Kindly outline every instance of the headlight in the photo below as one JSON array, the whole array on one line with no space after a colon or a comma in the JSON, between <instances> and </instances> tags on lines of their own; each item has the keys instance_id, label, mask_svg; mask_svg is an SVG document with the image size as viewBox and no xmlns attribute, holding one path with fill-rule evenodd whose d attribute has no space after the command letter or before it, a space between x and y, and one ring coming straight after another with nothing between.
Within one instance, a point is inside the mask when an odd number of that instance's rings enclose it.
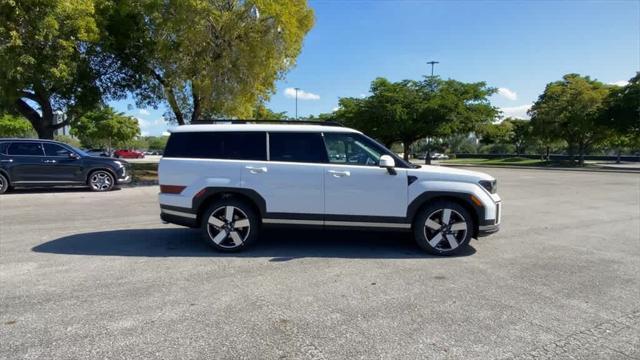
<instances>
[{"instance_id":1,"label":"headlight","mask_svg":"<svg viewBox=\"0 0 640 360\"><path fill-rule=\"evenodd\" d=\"M490 181L488 180L482 180L478 182L480 183L479 184L486 189L489 193L494 194L497 192L497 181L495 180Z\"/></svg>"}]
</instances>

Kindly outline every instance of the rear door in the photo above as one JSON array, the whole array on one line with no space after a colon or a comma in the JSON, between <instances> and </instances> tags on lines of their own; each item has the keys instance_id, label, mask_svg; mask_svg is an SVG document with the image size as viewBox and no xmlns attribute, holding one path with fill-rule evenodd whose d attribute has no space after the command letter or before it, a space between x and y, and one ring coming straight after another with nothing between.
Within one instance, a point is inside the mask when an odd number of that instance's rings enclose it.
<instances>
[{"instance_id":1,"label":"rear door","mask_svg":"<svg viewBox=\"0 0 640 360\"><path fill-rule=\"evenodd\" d=\"M263 222L268 223L294 224L305 225L322 225L324 209L323 178L323 166L326 161L326 154L321 133L289 132L269 132L267 137L269 146L269 161L256 161L246 162L242 174L242 181L247 188L254 189L266 199L267 213Z\"/></svg>"},{"instance_id":2,"label":"rear door","mask_svg":"<svg viewBox=\"0 0 640 360\"><path fill-rule=\"evenodd\" d=\"M84 182L82 160L80 157L71 157L72 151L67 148L57 144L44 142L43 146L45 154L45 158L44 162L46 163L49 176L52 181L59 182Z\"/></svg>"},{"instance_id":3,"label":"rear door","mask_svg":"<svg viewBox=\"0 0 640 360\"><path fill-rule=\"evenodd\" d=\"M8 148L7 153L3 160L4 163L7 167L12 183L37 183L48 182L49 178L45 161L44 152L41 143L36 141L13 141Z\"/></svg>"}]
</instances>

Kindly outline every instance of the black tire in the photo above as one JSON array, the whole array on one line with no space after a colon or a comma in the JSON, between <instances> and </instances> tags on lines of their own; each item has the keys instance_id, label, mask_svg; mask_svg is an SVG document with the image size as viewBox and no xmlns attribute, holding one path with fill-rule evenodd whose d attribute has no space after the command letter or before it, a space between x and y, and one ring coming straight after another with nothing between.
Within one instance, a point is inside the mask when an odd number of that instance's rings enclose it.
<instances>
[{"instance_id":1,"label":"black tire","mask_svg":"<svg viewBox=\"0 0 640 360\"><path fill-rule=\"evenodd\" d=\"M252 206L241 200L231 197L216 200L202 215L201 220L201 228L203 238L207 244L218 251L227 252L237 252L246 248L255 242L258 237L261 223L258 215ZM227 218L227 212L229 207L233 208L232 213L232 221ZM242 226L238 226L241 221Z\"/></svg>"},{"instance_id":2,"label":"black tire","mask_svg":"<svg viewBox=\"0 0 640 360\"><path fill-rule=\"evenodd\" d=\"M103 170L97 170L90 173L87 180L87 184L92 191L98 192L102 192L109 191L113 189L115 185L115 179L113 175L109 171Z\"/></svg>"},{"instance_id":3,"label":"black tire","mask_svg":"<svg viewBox=\"0 0 640 360\"><path fill-rule=\"evenodd\" d=\"M422 208L415 218L413 225L414 237L417 243L422 249L431 254L448 256L458 254L463 251L468 246L475 227L475 220L467 209L455 202L451 201L437 201ZM447 212L449 217L448 221L446 221ZM426 220L430 220L428 224Z\"/></svg>"},{"instance_id":4,"label":"black tire","mask_svg":"<svg viewBox=\"0 0 640 360\"><path fill-rule=\"evenodd\" d=\"M10 187L10 185L9 181L5 175L1 173L0 174L0 194L5 194L3 193L7 192Z\"/></svg>"}]
</instances>

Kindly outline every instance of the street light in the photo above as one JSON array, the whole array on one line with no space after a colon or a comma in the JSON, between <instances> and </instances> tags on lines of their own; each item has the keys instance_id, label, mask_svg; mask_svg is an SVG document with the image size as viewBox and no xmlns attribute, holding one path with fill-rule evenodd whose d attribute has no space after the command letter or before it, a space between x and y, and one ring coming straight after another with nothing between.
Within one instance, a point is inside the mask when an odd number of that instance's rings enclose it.
<instances>
[{"instance_id":1,"label":"street light","mask_svg":"<svg viewBox=\"0 0 640 360\"><path fill-rule=\"evenodd\" d=\"M295 89L294 87L295 93L295 119L298 120L298 91L301 89L296 87Z\"/></svg>"},{"instance_id":2,"label":"street light","mask_svg":"<svg viewBox=\"0 0 640 360\"><path fill-rule=\"evenodd\" d=\"M437 64L440 62L436 61L430 61L426 63L431 65L431 77L435 76L434 75L434 68L435 64Z\"/></svg>"}]
</instances>

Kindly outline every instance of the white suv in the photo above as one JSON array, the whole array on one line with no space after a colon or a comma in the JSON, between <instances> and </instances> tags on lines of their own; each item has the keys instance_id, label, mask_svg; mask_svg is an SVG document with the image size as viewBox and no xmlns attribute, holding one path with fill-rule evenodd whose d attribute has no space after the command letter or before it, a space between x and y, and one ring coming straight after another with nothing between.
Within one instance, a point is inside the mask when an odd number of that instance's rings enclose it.
<instances>
[{"instance_id":1,"label":"white suv","mask_svg":"<svg viewBox=\"0 0 640 360\"><path fill-rule=\"evenodd\" d=\"M499 230L501 201L496 192L496 180L488 174L436 166L420 166L407 163L391 151L358 131L333 124L321 123L317 125L303 124L243 123L237 121L218 124L180 126L172 131L159 166L161 220L167 222L192 227L201 227L205 239L214 248L224 251L238 251L256 241L262 226L306 226L326 228L411 230L419 246L431 254L454 255L467 246L471 238L495 232Z\"/></svg>"}]
</instances>

